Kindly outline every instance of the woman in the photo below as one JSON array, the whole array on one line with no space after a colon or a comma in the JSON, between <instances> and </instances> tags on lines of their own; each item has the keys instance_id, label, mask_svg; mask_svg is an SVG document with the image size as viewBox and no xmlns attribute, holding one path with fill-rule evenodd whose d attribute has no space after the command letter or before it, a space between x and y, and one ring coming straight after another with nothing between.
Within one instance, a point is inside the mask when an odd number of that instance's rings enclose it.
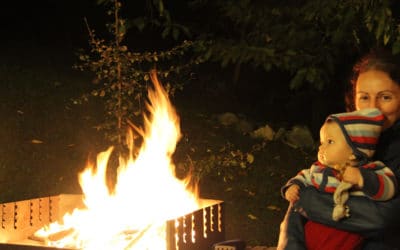
<instances>
[{"instance_id":1,"label":"woman","mask_svg":"<svg viewBox=\"0 0 400 250\"><path fill-rule=\"evenodd\" d=\"M352 82L353 87L351 95L352 105L356 110L368 108L377 108L381 110L385 117L384 129L377 147L374 159L383 161L395 174L399 183L400 180L400 56L394 56L389 52L381 50L376 50L363 57L354 67L354 76ZM341 230L359 233L365 236L367 240L363 249L400 249L400 239L398 239L400 230L400 195L387 202L376 202L364 197L350 197L347 204L352 212L350 217L337 222L332 219L332 208L334 207L332 195L321 193L314 188L310 187L301 190L300 199L295 205L295 210L300 211L310 220ZM289 215L288 235L296 239L300 250L304 241L303 237L304 219L295 212ZM358 168L352 168L354 177L360 175Z\"/></svg>"}]
</instances>

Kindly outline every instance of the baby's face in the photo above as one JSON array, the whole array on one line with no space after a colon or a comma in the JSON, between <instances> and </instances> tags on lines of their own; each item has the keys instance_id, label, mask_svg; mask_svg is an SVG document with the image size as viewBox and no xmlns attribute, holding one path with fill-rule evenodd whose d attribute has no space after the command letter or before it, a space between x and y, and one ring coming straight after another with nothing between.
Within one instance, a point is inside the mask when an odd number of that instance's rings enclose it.
<instances>
[{"instance_id":1,"label":"baby's face","mask_svg":"<svg viewBox=\"0 0 400 250\"><path fill-rule=\"evenodd\" d=\"M342 165L346 163L350 158L352 154L352 149L348 144L344 136L342 131L337 123L333 121L329 122L325 122L323 126L321 127L320 132L320 143L318 154L318 159L322 164L332 166L338 164Z\"/></svg>"}]
</instances>

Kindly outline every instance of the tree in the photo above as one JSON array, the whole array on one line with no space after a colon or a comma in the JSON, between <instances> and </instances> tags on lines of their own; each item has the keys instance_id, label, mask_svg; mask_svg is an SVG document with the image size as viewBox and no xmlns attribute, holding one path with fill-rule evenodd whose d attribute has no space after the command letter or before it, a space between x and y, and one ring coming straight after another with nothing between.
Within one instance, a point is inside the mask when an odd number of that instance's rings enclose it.
<instances>
[{"instance_id":1,"label":"tree","mask_svg":"<svg viewBox=\"0 0 400 250\"><path fill-rule=\"evenodd\" d=\"M395 1L383 0L357 0L327 1L319 0L297 1L283 1L220 0L212 1L191 1L197 9L205 8L215 10L207 19L213 21L203 30L197 34L196 39L213 41L205 53L207 59L220 62L223 67L229 64L236 65L236 70L240 70L240 65L249 64L255 67L260 67L267 71L276 69L287 72L292 75L290 87L295 89L308 84L317 89L322 89L336 80L335 76L339 64L364 52L372 47L387 46L392 48L394 53L400 52L400 46L398 22L393 15L393 9L397 8Z\"/></svg>"},{"instance_id":2,"label":"tree","mask_svg":"<svg viewBox=\"0 0 400 250\"><path fill-rule=\"evenodd\" d=\"M140 126L140 121L136 118L145 111L145 105L148 87L150 83L150 72L155 69L159 77L166 80L175 79L175 82L165 81L165 87L171 95L182 86L179 82L177 75L198 62L195 58L184 58L186 52L193 44L189 41L183 41L179 44L165 50L153 51L133 51L126 45L125 40L129 24L125 18L121 17L121 10L122 6L121 1L115 0L109 1L98 1L107 5L109 9L108 13L112 18L113 22L107 24L109 34L111 38L107 39L97 37L94 30L91 29L87 20L85 19L89 35L90 52L81 52L80 57L81 63L75 66L81 70L88 70L94 72L96 76L95 82L97 85L90 94L85 95L78 101L88 100L90 96L101 97L104 101L106 119L104 123L99 124L98 128L104 131L106 138L117 146L117 153L121 153L125 151L127 146L125 138L128 128ZM174 62L170 61L173 57Z\"/></svg>"}]
</instances>

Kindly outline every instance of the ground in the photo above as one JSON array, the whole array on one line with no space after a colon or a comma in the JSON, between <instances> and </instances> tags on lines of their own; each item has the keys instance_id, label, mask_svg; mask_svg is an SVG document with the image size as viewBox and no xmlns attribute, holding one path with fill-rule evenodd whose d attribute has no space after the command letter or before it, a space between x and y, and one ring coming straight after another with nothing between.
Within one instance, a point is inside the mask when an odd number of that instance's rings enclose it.
<instances>
[{"instance_id":1,"label":"ground","mask_svg":"<svg viewBox=\"0 0 400 250\"><path fill-rule=\"evenodd\" d=\"M101 102L93 102L75 106L71 100L87 90L91 84L91 75L71 70L72 58L56 51L27 48L21 53L20 49L3 48L3 58L0 62L0 82L1 94L0 112L2 119L0 130L0 177L1 203L64 193L79 193L80 189L76 175L85 167L87 159L108 147L101 138L101 133L94 128L102 116ZM186 94L184 89L177 97L171 99L180 117L183 137L178 144L175 160L178 168L190 157L194 166L207 163L208 171L202 174L200 181L200 193L202 197L223 200L225 205L225 226L227 239L241 239L251 246L275 246L277 241L279 225L284 215L287 205L280 195L280 188L288 178L302 168L307 167L312 160L311 153L292 147L281 140L267 141L253 139L231 126L223 126L216 117L223 111L231 111L223 98L215 98L211 100L204 98L194 98L192 94ZM220 154L222 148L226 145L224 153L236 152L241 153L251 152L255 160L243 166L222 166L217 164L222 162L211 157ZM219 106L218 101L225 102Z\"/></svg>"}]
</instances>

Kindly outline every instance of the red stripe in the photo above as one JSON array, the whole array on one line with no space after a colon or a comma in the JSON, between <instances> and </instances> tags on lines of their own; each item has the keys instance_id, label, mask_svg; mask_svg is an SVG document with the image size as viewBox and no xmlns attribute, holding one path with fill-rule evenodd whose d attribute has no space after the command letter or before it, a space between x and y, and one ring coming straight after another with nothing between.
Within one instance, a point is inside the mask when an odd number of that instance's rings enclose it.
<instances>
[{"instance_id":1,"label":"red stripe","mask_svg":"<svg viewBox=\"0 0 400 250\"><path fill-rule=\"evenodd\" d=\"M336 189L336 187L325 187L324 190L325 192L330 193L334 193ZM320 186L315 180L316 179L312 178L311 181L314 187L319 190Z\"/></svg>"},{"instance_id":2,"label":"red stripe","mask_svg":"<svg viewBox=\"0 0 400 250\"><path fill-rule=\"evenodd\" d=\"M368 164L362 166L362 168L369 169L373 169L377 167L377 164L372 162Z\"/></svg>"},{"instance_id":3,"label":"red stripe","mask_svg":"<svg viewBox=\"0 0 400 250\"><path fill-rule=\"evenodd\" d=\"M360 116L354 115L356 116L339 116L337 117L338 119L343 121L352 120L359 120L376 121L380 121L385 118L384 117L383 115L380 115L372 117Z\"/></svg>"},{"instance_id":4,"label":"red stripe","mask_svg":"<svg viewBox=\"0 0 400 250\"><path fill-rule=\"evenodd\" d=\"M315 188L319 189L319 184L313 179L315 178L311 178L311 181L314 187L317 187Z\"/></svg>"},{"instance_id":5,"label":"red stripe","mask_svg":"<svg viewBox=\"0 0 400 250\"><path fill-rule=\"evenodd\" d=\"M326 192L330 193L334 193L336 189L336 187L327 187L323 190Z\"/></svg>"},{"instance_id":6,"label":"red stripe","mask_svg":"<svg viewBox=\"0 0 400 250\"><path fill-rule=\"evenodd\" d=\"M394 176L393 172L388 172L384 174L389 177L393 177Z\"/></svg>"},{"instance_id":7,"label":"red stripe","mask_svg":"<svg viewBox=\"0 0 400 250\"><path fill-rule=\"evenodd\" d=\"M349 136L351 140L351 141L360 143L377 144L378 140L378 138L374 137L358 136Z\"/></svg>"}]
</instances>

